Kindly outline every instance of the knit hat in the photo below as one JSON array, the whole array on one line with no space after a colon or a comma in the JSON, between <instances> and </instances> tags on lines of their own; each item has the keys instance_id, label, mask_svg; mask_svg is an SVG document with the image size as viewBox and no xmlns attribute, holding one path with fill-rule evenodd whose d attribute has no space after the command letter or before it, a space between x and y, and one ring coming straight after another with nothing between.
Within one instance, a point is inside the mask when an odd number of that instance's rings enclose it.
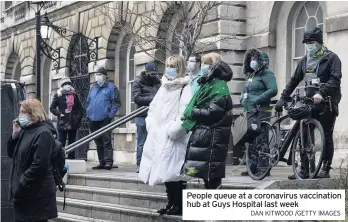
<instances>
[{"instance_id":1,"label":"knit hat","mask_svg":"<svg viewBox=\"0 0 348 222\"><path fill-rule=\"evenodd\" d=\"M308 42L315 41L322 45L323 43L323 34L322 30L318 27L316 27L312 30L306 31L303 36L303 39L302 43L306 43Z\"/></svg>"},{"instance_id":2,"label":"knit hat","mask_svg":"<svg viewBox=\"0 0 348 222\"><path fill-rule=\"evenodd\" d=\"M107 76L107 70L103 67L99 67L96 71L95 73L100 73L106 76Z\"/></svg>"},{"instance_id":3,"label":"knit hat","mask_svg":"<svg viewBox=\"0 0 348 222\"><path fill-rule=\"evenodd\" d=\"M71 81L69 77L64 77L60 79L60 84L62 88L63 86L68 84L71 85L72 85Z\"/></svg>"},{"instance_id":4,"label":"knit hat","mask_svg":"<svg viewBox=\"0 0 348 222\"><path fill-rule=\"evenodd\" d=\"M151 72L155 71L156 72L157 71L156 64L153 62L148 62L150 63L146 63L145 66L145 71L147 72Z\"/></svg>"}]
</instances>

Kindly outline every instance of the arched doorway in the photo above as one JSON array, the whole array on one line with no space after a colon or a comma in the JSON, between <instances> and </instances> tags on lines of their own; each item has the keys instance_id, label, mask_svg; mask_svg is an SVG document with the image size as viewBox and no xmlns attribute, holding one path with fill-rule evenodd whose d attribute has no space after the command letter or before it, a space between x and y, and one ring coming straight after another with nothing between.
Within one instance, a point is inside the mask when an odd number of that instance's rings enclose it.
<instances>
[{"instance_id":1,"label":"arched doorway","mask_svg":"<svg viewBox=\"0 0 348 222\"><path fill-rule=\"evenodd\" d=\"M9 57L6 66L5 75L5 79L11 79L18 80L19 82L21 75L21 66L18 55L17 54L13 52Z\"/></svg>"},{"instance_id":2,"label":"arched doorway","mask_svg":"<svg viewBox=\"0 0 348 222\"><path fill-rule=\"evenodd\" d=\"M69 48L69 55L68 59L70 64L69 69L69 76L71 80L73 86L81 102L82 106L84 110L83 115L81 127L78 131L77 136L79 140L89 134L89 129L88 122L86 118L86 104L89 91L90 87L90 79L88 71L88 64L89 60L88 49L88 42L86 38L81 34L76 34L72 39L71 44ZM87 143L76 150L76 158L81 159L87 159L87 153L89 146Z\"/></svg>"}]
</instances>

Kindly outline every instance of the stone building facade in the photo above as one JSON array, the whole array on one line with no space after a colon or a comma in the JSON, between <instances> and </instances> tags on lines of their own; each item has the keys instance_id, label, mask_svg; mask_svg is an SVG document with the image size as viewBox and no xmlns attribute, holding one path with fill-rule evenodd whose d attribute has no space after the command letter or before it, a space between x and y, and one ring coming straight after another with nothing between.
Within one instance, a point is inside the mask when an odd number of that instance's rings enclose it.
<instances>
[{"instance_id":1,"label":"stone building facade","mask_svg":"<svg viewBox=\"0 0 348 222\"><path fill-rule=\"evenodd\" d=\"M342 59L342 100L340 106L340 115L337 120L335 131L336 151L336 158L343 157L348 153L348 127L345 123L348 119L348 88L343 87L348 83L348 78L345 74L348 70L348 1L301 2L289 1L284 2L266 1L253 2L241 1L230 1L221 3L206 19L203 25L201 42L215 42L202 51L216 51L221 53L234 72L233 80L229 84L231 95L235 104L239 103L239 97L245 77L242 73L243 57L246 50L250 48L257 48L267 52L270 57L270 65L277 78L279 94L292 74L299 59L304 53L304 47L301 43L302 34L306 28L318 26L324 29L324 43ZM47 13L50 21L57 26L63 27L86 36L91 39L98 37L98 54L96 62L84 63L81 58L76 64L76 59L71 59L72 51L83 57L84 52L73 51L78 45L86 44L76 35L72 35L66 39L53 32L49 39L49 44L52 48L60 50L60 68L57 73L52 67L52 61L43 55L41 59L41 96L44 106L47 110L55 92L58 88L59 79L65 76L76 77L76 72L72 68L78 64L83 66L79 71L78 75L86 76L100 66L105 66L109 74L109 78L120 88L122 107L117 116L121 117L135 109L131 96L131 84L134 79L144 68L144 63L155 60L149 53L165 59L165 54L160 52L155 44L147 44L140 47L133 42L132 37L126 30L137 32L141 29L139 19L134 14L148 13L152 11L157 11L158 7L164 8L163 17L158 22L157 28L161 27L161 21L175 19L175 13L166 13L166 7L170 10L171 5L176 3L165 4L158 2L93 2L66 1L62 2L48 2L41 11ZM19 80L27 85L27 93L29 97L35 97L35 54L35 12L29 7L28 2L5 1L1 3L1 57L0 70L1 78L10 78ZM113 131L114 136L115 160L119 163L135 163L135 122L130 122ZM115 8L121 8L125 11L129 10L136 13L117 16L113 22L95 8L107 4ZM88 159L98 159L92 142L88 154ZM171 35L171 33L161 33L155 29L158 35ZM125 28L115 28L116 24L122 24ZM238 114L241 110L237 108L233 111ZM164 64L159 64L162 70ZM85 122L84 129L88 128Z\"/></svg>"}]
</instances>

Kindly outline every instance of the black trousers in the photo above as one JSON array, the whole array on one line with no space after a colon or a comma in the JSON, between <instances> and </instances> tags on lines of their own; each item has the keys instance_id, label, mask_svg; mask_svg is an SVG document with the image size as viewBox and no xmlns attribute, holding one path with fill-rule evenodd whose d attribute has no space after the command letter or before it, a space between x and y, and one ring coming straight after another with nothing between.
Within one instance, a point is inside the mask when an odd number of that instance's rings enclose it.
<instances>
[{"instance_id":1,"label":"black trousers","mask_svg":"<svg viewBox=\"0 0 348 222\"><path fill-rule=\"evenodd\" d=\"M204 183L205 189L220 189L222 184L222 179L220 178L216 178L208 180L204 179Z\"/></svg>"},{"instance_id":2,"label":"black trousers","mask_svg":"<svg viewBox=\"0 0 348 222\"><path fill-rule=\"evenodd\" d=\"M65 147L67 138L68 138L68 146L76 141L76 138L77 130L70 130L68 131L58 131L58 139L62 144L63 147ZM68 159L75 159L75 149L74 151L68 154Z\"/></svg>"},{"instance_id":3,"label":"black trousers","mask_svg":"<svg viewBox=\"0 0 348 222\"><path fill-rule=\"evenodd\" d=\"M179 209L182 210L183 206L183 196L182 192L187 186L187 182L185 181L175 181L171 182L165 182L165 184L168 200L168 205L170 205Z\"/></svg>"},{"instance_id":4,"label":"black trousers","mask_svg":"<svg viewBox=\"0 0 348 222\"><path fill-rule=\"evenodd\" d=\"M108 131L100 136L94 140L96 144L99 162L102 165L109 164L113 165L113 148L111 142L112 131ZM107 118L102 121L91 121L90 124L90 128L91 132L94 132L99 129L111 123L111 120Z\"/></svg>"}]
</instances>

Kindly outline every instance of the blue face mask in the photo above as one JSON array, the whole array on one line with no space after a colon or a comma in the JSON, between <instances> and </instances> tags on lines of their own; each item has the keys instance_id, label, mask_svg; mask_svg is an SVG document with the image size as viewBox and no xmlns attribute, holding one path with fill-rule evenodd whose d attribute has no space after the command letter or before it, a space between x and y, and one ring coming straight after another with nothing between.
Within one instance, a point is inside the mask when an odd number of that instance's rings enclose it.
<instances>
[{"instance_id":1,"label":"blue face mask","mask_svg":"<svg viewBox=\"0 0 348 222\"><path fill-rule=\"evenodd\" d=\"M250 63L250 68L251 68L255 71L257 71L258 67L258 62L254 60L253 59Z\"/></svg>"},{"instance_id":2,"label":"blue face mask","mask_svg":"<svg viewBox=\"0 0 348 222\"><path fill-rule=\"evenodd\" d=\"M167 75L171 77L176 77L177 73L176 68L173 68L167 67Z\"/></svg>"},{"instance_id":3,"label":"blue face mask","mask_svg":"<svg viewBox=\"0 0 348 222\"><path fill-rule=\"evenodd\" d=\"M192 73L195 71L196 67L196 63L195 62L189 61L188 63L188 67L187 67L189 72Z\"/></svg>"},{"instance_id":4,"label":"blue face mask","mask_svg":"<svg viewBox=\"0 0 348 222\"><path fill-rule=\"evenodd\" d=\"M206 64L202 64L201 66L201 70L203 75L204 76L208 75L211 70L211 65Z\"/></svg>"},{"instance_id":5,"label":"blue face mask","mask_svg":"<svg viewBox=\"0 0 348 222\"><path fill-rule=\"evenodd\" d=\"M20 115L18 119L19 123L21 127L26 127L30 125L30 121L29 120L28 115Z\"/></svg>"},{"instance_id":6,"label":"blue face mask","mask_svg":"<svg viewBox=\"0 0 348 222\"><path fill-rule=\"evenodd\" d=\"M307 53L311 54L309 55L313 55L318 51L318 47L317 43L312 43L314 44L306 44L306 49Z\"/></svg>"}]
</instances>

